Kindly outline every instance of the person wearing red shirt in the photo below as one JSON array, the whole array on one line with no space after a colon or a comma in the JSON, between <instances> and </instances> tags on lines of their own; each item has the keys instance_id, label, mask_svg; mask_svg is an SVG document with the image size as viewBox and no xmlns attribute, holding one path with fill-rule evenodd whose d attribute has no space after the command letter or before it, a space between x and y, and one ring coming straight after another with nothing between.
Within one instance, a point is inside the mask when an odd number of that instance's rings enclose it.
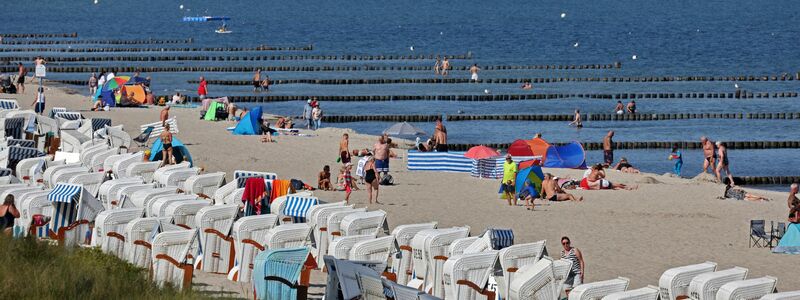
<instances>
[{"instance_id":1,"label":"person wearing red shirt","mask_svg":"<svg viewBox=\"0 0 800 300\"><path fill-rule=\"evenodd\" d=\"M201 100L205 99L207 94L207 83L204 77L202 76L201 75L198 89L198 93L200 101Z\"/></svg>"}]
</instances>

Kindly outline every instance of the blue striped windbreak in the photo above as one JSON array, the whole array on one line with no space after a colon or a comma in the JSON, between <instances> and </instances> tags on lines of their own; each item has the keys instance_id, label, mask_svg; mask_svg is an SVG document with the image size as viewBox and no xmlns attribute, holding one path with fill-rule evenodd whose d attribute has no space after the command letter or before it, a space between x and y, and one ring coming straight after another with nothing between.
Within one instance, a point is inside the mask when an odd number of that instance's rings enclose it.
<instances>
[{"instance_id":1,"label":"blue striped windbreak","mask_svg":"<svg viewBox=\"0 0 800 300\"><path fill-rule=\"evenodd\" d=\"M314 197L305 197L293 196L289 195L291 196L287 196L286 202L283 213L284 215L293 217L293 222L298 223L305 222L305 215L309 208L319 203L318 198Z\"/></svg>"},{"instance_id":2,"label":"blue striped windbreak","mask_svg":"<svg viewBox=\"0 0 800 300\"><path fill-rule=\"evenodd\" d=\"M513 245L514 241L514 235L512 229L491 229L490 233L491 237L492 248L495 250L499 250Z\"/></svg>"}]
</instances>

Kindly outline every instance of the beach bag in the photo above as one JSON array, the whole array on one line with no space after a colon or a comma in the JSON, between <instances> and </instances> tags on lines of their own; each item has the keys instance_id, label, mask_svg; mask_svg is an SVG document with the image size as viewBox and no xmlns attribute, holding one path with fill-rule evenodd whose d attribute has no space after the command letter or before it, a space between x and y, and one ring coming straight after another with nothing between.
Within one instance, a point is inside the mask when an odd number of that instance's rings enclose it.
<instances>
[{"instance_id":1,"label":"beach bag","mask_svg":"<svg viewBox=\"0 0 800 300\"><path fill-rule=\"evenodd\" d=\"M386 175L382 177L379 184L382 185L393 185L393 178L391 175L387 174Z\"/></svg>"},{"instance_id":2,"label":"beach bag","mask_svg":"<svg viewBox=\"0 0 800 300\"><path fill-rule=\"evenodd\" d=\"M295 179L291 179L290 182L291 187L296 191L303 190L305 186L304 183L300 180Z\"/></svg>"}]
</instances>

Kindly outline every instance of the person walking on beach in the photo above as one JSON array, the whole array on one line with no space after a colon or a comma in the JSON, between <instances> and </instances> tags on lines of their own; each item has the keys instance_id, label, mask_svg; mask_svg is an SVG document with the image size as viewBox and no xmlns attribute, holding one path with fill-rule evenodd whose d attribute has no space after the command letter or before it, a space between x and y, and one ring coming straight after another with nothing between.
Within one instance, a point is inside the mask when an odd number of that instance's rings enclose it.
<instances>
[{"instance_id":1,"label":"person walking on beach","mask_svg":"<svg viewBox=\"0 0 800 300\"><path fill-rule=\"evenodd\" d=\"M170 124L164 124L164 129L160 136L162 144L162 162L160 167L172 164L172 155L173 151L172 142L173 137L170 131Z\"/></svg>"},{"instance_id":2,"label":"person walking on beach","mask_svg":"<svg viewBox=\"0 0 800 300\"><path fill-rule=\"evenodd\" d=\"M312 123L312 114L313 108L311 104L312 104L312 99L308 99L306 104L304 107L303 111L303 115L302 115L305 122L306 129L311 129Z\"/></svg>"},{"instance_id":3,"label":"person walking on beach","mask_svg":"<svg viewBox=\"0 0 800 300\"><path fill-rule=\"evenodd\" d=\"M636 104L635 100L633 100L627 104L626 108L627 112L631 114L635 114L636 112Z\"/></svg>"},{"instance_id":4,"label":"person walking on beach","mask_svg":"<svg viewBox=\"0 0 800 300\"><path fill-rule=\"evenodd\" d=\"M33 107L35 112L40 115L44 115L43 114L45 110L45 98L44 89L43 87L39 87L37 93L37 95L35 101L30 105Z\"/></svg>"},{"instance_id":5,"label":"person walking on beach","mask_svg":"<svg viewBox=\"0 0 800 300\"><path fill-rule=\"evenodd\" d=\"M441 60L439 56L437 54L436 58L435 63L433 67L435 75L439 75L441 70Z\"/></svg>"},{"instance_id":6,"label":"person walking on beach","mask_svg":"<svg viewBox=\"0 0 800 300\"><path fill-rule=\"evenodd\" d=\"M96 73L92 73L90 79L89 77L88 83L89 91L90 95L94 95L96 93L98 86L98 78L96 77Z\"/></svg>"},{"instance_id":7,"label":"person walking on beach","mask_svg":"<svg viewBox=\"0 0 800 300\"><path fill-rule=\"evenodd\" d=\"M575 125L577 129L578 128L582 128L582 117L580 113L580 110L576 109L574 113L574 120L567 125L570 126Z\"/></svg>"},{"instance_id":8,"label":"person walking on beach","mask_svg":"<svg viewBox=\"0 0 800 300\"><path fill-rule=\"evenodd\" d=\"M715 170L717 178L721 184L723 182L721 175L721 172L724 170L731 185L735 185L733 179L732 175L729 169L729 159L727 153L727 148L725 144L717 140L716 144L718 148L717 153L718 151L718 157L719 161Z\"/></svg>"},{"instance_id":9,"label":"person walking on beach","mask_svg":"<svg viewBox=\"0 0 800 300\"><path fill-rule=\"evenodd\" d=\"M199 98L201 101L205 99L207 95L207 83L204 77L205 76L200 76L199 80L200 80L198 87L198 94Z\"/></svg>"},{"instance_id":10,"label":"person walking on beach","mask_svg":"<svg viewBox=\"0 0 800 300\"><path fill-rule=\"evenodd\" d=\"M383 173L384 175L388 174L389 170L389 146L386 141L384 136L380 136L377 143L373 147L373 157L375 161L374 163L375 165L374 167L377 173Z\"/></svg>"},{"instance_id":11,"label":"person walking on beach","mask_svg":"<svg viewBox=\"0 0 800 300\"><path fill-rule=\"evenodd\" d=\"M349 164L345 164L343 174L343 180L345 193L345 200L347 204L349 204L349 200L351 193L353 189L357 189L352 177L351 173L352 169L352 163L347 163Z\"/></svg>"},{"instance_id":12,"label":"person walking on beach","mask_svg":"<svg viewBox=\"0 0 800 300\"><path fill-rule=\"evenodd\" d=\"M340 160L342 164L346 164L351 162L351 157L349 151L349 137L348 133L344 133L340 142L339 148L339 152Z\"/></svg>"},{"instance_id":13,"label":"person walking on beach","mask_svg":"<svg viewBox=\"0 0 800 300\"><path fill-rule=\"evenodd\" d=\"M479 80L478 73L480 69L477 65L478 64L473 64L470 68L471 77L471 81L476 82Z\"/></svg>"},{"instance_id":14,"label":"person walking on beach","mask_svg":"<svg viewBox=\"0 0 800 300\"><path fill-rule=\"evenodd\" d=\"M252 80L253 90L254 92L258 92L261 87L261 69L257 69L255 72L255 73Z\"/></svg>"},{"instance_id":15,"label":"person walking on beach","mask_svg":"<svg viewBox=\"0 0 800 300\"><path fill-rule=\"evenodd\" d=\"M160 113L160 121L162 122L162 126L166 127L168 119L169 119L169 111L171 107L170 105L166 105L162 110Z\"/></svg>"},{"instance_id":16,"label":"person walking on beach","mask_svg":"<svg viewBox=\"0 0 800 300\"><path fill-rule=\"evenodd\" d=\"M671 152L668 158L669 160L673 160L675 161L673 173L679 177L681 176L681 171L683 162L682 158L682 154L680 150L678 148L677 144L672 147L672 148Z\"/></svg>"},{"instance_id":17,"label":"person walking on beach","mask_svg":"<svg viewBox=\"0 0 800 300\"><path fill-rule=\"evenodd\" d=\"M323 116L323 112L319 103L312 109L312 116L315 130L317 130L321 128L321 121Z\"/></svg>"},{"instance_id":18,"label":"person walking on beach","mask_svg":"<svg viewBox=\"0 0 800 300\"><path fill-rule=\"evenodd\" d=\"M516 191L515 186L516 174L518 170L516 164L513 160L511 155L507 153L503 167L504 172L503 174L503 178L501 183L501 187L503 194L506 198L509 206L512 206L512 198L514 207L517 203L517 200L515 195Z\"/></svg>"},{"instance_id":19,"label":"person walking on beach","mask_svg":"<svg viewBox=\"0 0 800 300\"><path fill-rule=\"evenodd\" d=\"M624 114L625 110L625 108L622 102L623 101L617 101L617 103L614 110L617 115L621 115Z\"/></svg>"},{"instance_id":20,"label":"person walking on beach","mask_svg":"<svg viewBox=\"0 0 800 300\"><path fill-rule=\"evenodd\" d=\"M441 67L441 73L443 76L447 76L449 74L450 64L450 63L447 57L444 57Z\"/></svg>"},{"instance_id":21,"label":"person walking on beach","mask_svg":"<svg viewBox=\"0 0 800 300\"><path fill-rule=\"evenodd\" d=\"M380 178L380 174L376 169L376 160L373 158L367 161L364 167L364 174L365 172L364 181L366 182L368 194L369 204L372 204L373 194L374 189L374 195L375 203L379 205L378 199Z\"/></svg>"},{"instance_id":22,"label":"person walking on beach","mask_svg":"<svg viewBox=\"0 0 800 300\"><path fill-rule=\"evenodd\" d=\"M18 76L16 81L17 89L18 93L22 94L25 90L25 85L24 87L25 79L26 75L27 77L27 69L23 66L22 62L18 63Z\"/></svg>"},{"instance_id":23,"label":"person walking on beach","mask_svg":"<svg viewBox=\"0 0 800 300\"><path fill-rule=\"evenodd\" d=\"M609 131L603 140L604 162L606 167L610 166L613 164L614 158L614 153L613 155L614 147L613 137L614 135L614 131Z\"/></svg>"},{"instance_id":24,"label":"person walking on beach","mask_svg":"<svg viewBox=\"0 0 800 300\"><path fill-rule=\"evenodd\" d=\"M716 158L715 146L713 142L704 136L700 138L703 150L704 156L703 169L703 173L708 172L709 166L714 171Z\"/></svg>"},{"instance_id":25,"label":"person walking on beach","mask_svg":"<svg viewBox=\"0 0 800 300\"><path fill-rule=\"evenodd\" d=\"M563 249L561 250L560 257L571 262L572 264L566 280L564 286L567 297L573 288L584 283L585 263L581 251L571 245L571 241L568 236L561 237L561 242Z\"/></svg>"}]
</instances>

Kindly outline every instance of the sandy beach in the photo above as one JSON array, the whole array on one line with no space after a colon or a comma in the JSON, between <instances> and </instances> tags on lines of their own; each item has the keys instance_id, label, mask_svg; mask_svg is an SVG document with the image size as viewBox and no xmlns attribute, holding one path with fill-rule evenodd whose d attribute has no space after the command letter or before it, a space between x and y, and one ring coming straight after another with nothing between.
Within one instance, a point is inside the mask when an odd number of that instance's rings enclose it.
<instances>
[{"instance_id":1,"label":"sandy beach","mask_svg":"<svg viewBox=\"0 0 800 300\"><path fill-rule=\"evenodd\" d=\"M480 234L487 226L508 227L514 230L516 243L547 240L549 255L558 257L560 236L570 236L574 246L581 250L586 261L585 280L589 282L624 276L631 279L630 289L657 284L659 276L668 268L707 261L718 262L718 270L738 266L749 268L748 278L770 275L778 278L778 290L797 289L800 285L797 268L800 264L800 256L771 254L766 248L749 248L749 220L786 221L786 193L752 190L747 191L768 196L773 201L762 203L716 199L723 194L724 186L708 182L651 174L624 174L614 171L608 171L610 181L638 185L635 191L573 191L586 199L581 203L555 203L537 206L535 211L528 211L521 207L509 207L497 194L498 181L474 178L464 173L412 172L406 170L406 151L395 149L399 157L391 160L391 172L396 185L380 187L380 204L368 205L370 210L380 209L388 212L390 228L402 224L438 221L440 227L470 225L472 235ZM173 108L169 114L178 119L180 133L176 135L189 149L197 166L204 167L208 172L227 171L230 180L235 169L276 172L283 179L295 178L316 186L316 176L325 164L337 171L339 165L336 161L339 139L344 132L350 133L350 148L371 148L378 138L342 129L325 128L310 133L312 137L278 136L275 143L261 143L259 136L234 136L224 128L236 125L232 122L212 122L200 120L199 109ZM81 111L87 117L112 118L114 125L122 124L132 137L139 135L139 125L157 121L161 107L113 109L109 112L89 112L90 99L67 89L47 87L47 107L64 107ZM252 297L249 286L227 281L223 276L196 273L195 287L214 291L227 291L245 297ZM22 109L28 109L35 90L32 83L23 95L0 95L4 98L17 98ZM344 200L344 192L314 191L320 199L331 202ZM581 178L582 170L548 169L544 171L563 177ZM367 206L367 191L354 191L350 201L358 207ZM315 272L312 277L315 284L324 284L325 273ZM311 296L320 296L321 288L315 285ZM700 170L684 169L685 174L696 175ZM262 105L266 113L270 113L270 103Z\"/></svg>"}]
</instances>

